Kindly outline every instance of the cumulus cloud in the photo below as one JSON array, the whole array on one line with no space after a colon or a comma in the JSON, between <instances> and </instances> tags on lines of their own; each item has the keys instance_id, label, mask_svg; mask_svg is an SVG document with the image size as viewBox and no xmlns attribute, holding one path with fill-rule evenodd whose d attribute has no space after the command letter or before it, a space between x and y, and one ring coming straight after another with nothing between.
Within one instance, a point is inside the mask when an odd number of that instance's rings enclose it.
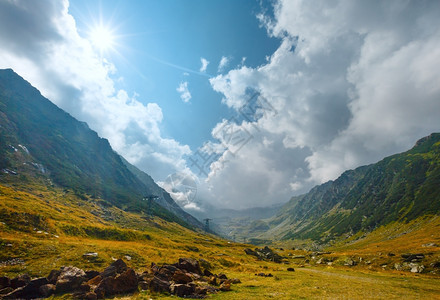
<instances>
[{"instance_id":1,"label":"cumulus cloud","mask_svg":"<svg viewBox=\"0 0 440 300\"><path fill-rule=\"evenodd\" d=\"M274 6L274 18L259 16L269 34L282 40L280 46L270 57L267 63L255 68L243 66L210 79L213 89L223 94L223 103L240 113L247 104L250 89L255 90L275 108L276 114L261 115L251 120L233 122L253 133L253 139L236 154L231 157L226 150L218 162L212 164L205 192L215 194L219 202L240 206L249 206L287 201L291 195L304 192L315 184L334 179L347 169L374 162L386 156L410 148L418 138L439 130L440 90L438 83L440 76L440 3L436 1L313 1L295 1L279 0Z\"/></svg>"},{"instance_id":2,"label":"cumulus cloud","mask_svg":"<svg viewBox=\"0 0 440 300\"><path fill-rule=\"evenodd\" d=\"M201 64L202 64L200 68L200 72L204 73L205 71L206 73L207 67L208 66L210 62L204 58L203 57L199 60L201 60Z\"/></svg>"},{"instance_id":3,"label":"cumulus cloud","mask_svg":"<svg viewBox=\"0 0 440 300\"><path fill-rule=\"evenodd\" d=\"M223 72L228 65L230 61L230 58L223 56L222 56L218 66L218 72Z\"/></svg>"},{"instance_id":4,"label":"cumulus cloud","mask_svg":"<svg viewBox=\"0 0 440 300\"><path fill-rule=\"evenodd\" d=\"M68 12L68 1L17 1L0 1L0 68L12 68L41 91L47 97L59 106L80 120L85 121L102 136L108 138L113 148L137 166L151 174L155 178L162 178L180 168L184 168L186 163L182 156L190 153L189 147L174 140L162 137L159 127L163 117L161 108L155 103L142 103L136 94L132 95L117 87L118 77L116 67L97 54L90 42L79 35L74 18Z\"/></svg>"},{"instance_id":5,"label":"cumulus cloud","mask_svg":"<svg viewBox=\"0 0 440 300\"><path fill-rule=\"evenodd\" d=\"M188 86L188 82L185 81L180 83L176 90L180 93L180 98L181 98L183 102L187 103L189 102L191 98L191 94L189 91Z\"/></svg>"}]
</instances>

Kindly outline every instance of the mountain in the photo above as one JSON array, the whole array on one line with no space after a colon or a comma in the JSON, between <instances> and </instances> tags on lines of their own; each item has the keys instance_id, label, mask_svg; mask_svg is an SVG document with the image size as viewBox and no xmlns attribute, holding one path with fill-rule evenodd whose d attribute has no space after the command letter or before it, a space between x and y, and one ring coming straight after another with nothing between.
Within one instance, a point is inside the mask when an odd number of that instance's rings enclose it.
<instances>
[{"instance_id":1,"label":"mountain","mask_svg":"<svg viewBox=\"0 0 440 300\"><path fill-rule=\"evenodd\" d=\"M262 233L255 229L253 234L262 239L297 240L311 239L322 243L326 243L339 237L352 235L361 232L368 233L382 226L395 222L409 222L423 216L440 215L440 133L434 133L429 136L420 139L412 149L406 152L388 157L377 163L344 172L339 178L315 187L308 194L292 197L273 218L263 220L268 229Z\"/></svg>"},{"instance_id":2,"label":"mountain","mask_svg":"<svg viewBox=\"0 0 440 300\"><path fill-rule=\"evenodd\" d=\"M89 197L103 201L109 205L113 205L128 211L145 212L148 208L142 196L154 194L159 197L152 209L156 215L168 220L191 226L203 228L199 221L181 209L171 198L169 194L162 189L146 174L132 166L113 150L107 140L99 137L96 132L92 131L85 122L80 122L45 98L33 87L11 69L0 70L0 168L4 174L15 175L21 182L30 182L37 179L41 182L53 184L65 188L84 198Z\"/></svg>"}]
</instances>

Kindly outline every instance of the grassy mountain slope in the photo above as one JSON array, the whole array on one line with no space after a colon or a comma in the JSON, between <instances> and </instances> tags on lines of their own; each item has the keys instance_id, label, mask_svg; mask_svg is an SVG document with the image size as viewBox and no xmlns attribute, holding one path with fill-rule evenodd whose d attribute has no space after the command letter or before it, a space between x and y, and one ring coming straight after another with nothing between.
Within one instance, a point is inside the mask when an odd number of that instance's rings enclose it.
<instances>
[{"instance_id":1,"label":"grassy mountain slope","mask_svg":"<svg viewBox=\"0 0 440 300\"><path fill-rule=\"evenodd\" d=\"M9 69L0 71L0 167L5 174L7 168L21 176L20 180L31 180L36 177L50 179L52 183L63 188L70 189L83 198L88 196L103 199L110 204L126 210L139 211L146 211L146 205L141 198L147 194L155 194L169 203L173 201L169 195L152 181L147 185L131 172L118 154L114 152L106 139L101 138L84 123L78 121L45 98L34 88L13 71ZM155 213L166 219L198 227L203 227L197 220L182 210L175 204L172 212L158 205L154 206Z\"/></svg>"},{"instance_id":2,"label":"grassy mountain slope","mask_svg":"<svg viewBox=\"0 0 440 300\"><path fill-rule=\"evenodd\" d=\"M309 239L325 243L343 236L349 236L359 232L370 232L379 227L395 222L408 222L422 216L429 215L439 215L440 208L440 134L435 133L418 141L412 149L406 152L388 157L377 163L345 172L337 179L315 187L309 193L292 198L279 212L276 216L265 221L270 229L259 236L268 239L275 237L282 240L298 239L303 240Z\"/></svg>"}]
</instances>

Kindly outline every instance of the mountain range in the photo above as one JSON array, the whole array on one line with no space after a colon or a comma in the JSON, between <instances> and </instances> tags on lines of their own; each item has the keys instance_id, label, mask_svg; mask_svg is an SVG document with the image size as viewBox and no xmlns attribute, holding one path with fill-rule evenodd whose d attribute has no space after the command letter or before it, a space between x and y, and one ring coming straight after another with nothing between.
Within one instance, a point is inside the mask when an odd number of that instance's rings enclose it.
<instances>
[{"instance_id":1,"label":"mountain range","mask_svg":"<svg viewBox=\"0 0 440 300\"><path fill-rule=\"evenodd\" d=\"M440 215L440 133L434 133L419 140L412 149L403 153L393 155L385 158L377 163L346 171L337 179L312 188L309 192L303 195L293 197L273 217L261 220L252 226L247 226L243 233L259 241L282 240L305 240L309 239L325 244L333 241L341 237L346 237L358 233L369 233L380 227L396 222L407 223L421 217Z\"/></svg>"},{"instance_id":2,"label":"mountain range","mask_svg":"<svg viewBox=\"0 0 440 300\"><path fill-rule=\"evenodd\" d=\"M153 195L158 197L151 208L154 214L168 221L173 221L185 226L203 228L201 223L195 218L181 209L166 191L159 187L150 176L133 166L113 150L107 140L99 137L97 133L90 129L86 123L77 120L41 95L39 91L12 70L0 70L0 169L4 175L8 175L23 183L38 180L42 184L59 186L76 194L84 199L88 197L128 211L147 213L147 203L142 200L144 196ZM9 180L4 176L0 176L3 182Z\"/></svg>"}]
</instances>

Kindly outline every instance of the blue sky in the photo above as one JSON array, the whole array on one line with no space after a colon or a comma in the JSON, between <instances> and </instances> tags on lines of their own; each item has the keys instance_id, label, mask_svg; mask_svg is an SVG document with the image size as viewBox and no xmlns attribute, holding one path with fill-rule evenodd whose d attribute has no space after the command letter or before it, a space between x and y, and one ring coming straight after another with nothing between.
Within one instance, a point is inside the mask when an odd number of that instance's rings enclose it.
<instances>
[{"instance_id":1,"label":"blue sky","mask_svg":"<svg viewBox=\"0 0 440 300\"><path fill-rule=\"evenodd\" d=\"M291 196L307 192L313 186L336 178L345 170L376 162L386 156L407 150L420 138L440 130L440 17L440 2L435 0L383 1L344 0L202 1L153 1L18 0L0 2L0 68L11 68L41 91L43 95L78 119L85 122L102 137L107 138L114 149L169 190L180 205L189 211L202 210L206 203L219 207L242 208L271 205L288 201ZM190 199L181 191L174 194L166 184L166 177L174 172L193 176L197 184L197 196ZM102 41L110 30L114 38L113 47L103 50ZM101 22L104 29L100 35L91 35ZM203 172L196 168L201 161ZM223 69L218 70L223 57Z\"/></svg>"},{"instance_id":2,"label":"blue sky","mask_svg":"<svg viewBox=\"0 0 440 300\"><path fill-rule=\"evenodd\" d=\"M233 114L232 110L221 103L222 95L214 91L209 82L209 78L219 74L218 66L222 57L228 58L228 63L221 73L225 73L241 64L244 57L247 66L256 67L266 62L266 57L271 55L279 46L281 40L267 35L266 29L256 17L259 13L272 11L271 2L249 1L205 1L201 0L183 1L131 1L130 5L126 5L126 1L95 1L71 0L69 12L76 18L79 33L86 38L92 25L100 22L113 29L116 39L114 49L102 54L111 61L118 70L117 76L122 76L125 80L120 84L122 89L138 92L141 102L152 101L158 103L165 115L160 129L164 136L172 138L195 149L199 148L208 140L212 139L211 130L217 123ZM191 96L189 103L182 102L176 89L181 82L186 82ZM202 57L210 62L205 72L200 72Z\"/></svg>"}]
</instances>

